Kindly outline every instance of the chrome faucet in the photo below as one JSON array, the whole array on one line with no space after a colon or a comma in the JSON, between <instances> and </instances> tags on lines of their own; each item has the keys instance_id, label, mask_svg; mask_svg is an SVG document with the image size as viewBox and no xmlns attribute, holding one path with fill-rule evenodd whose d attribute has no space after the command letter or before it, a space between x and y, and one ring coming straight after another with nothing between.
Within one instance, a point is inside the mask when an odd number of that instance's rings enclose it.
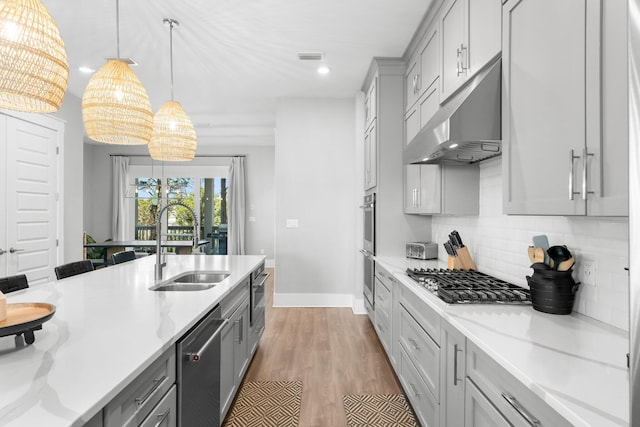
<instances>
[{"instance_id":1,"label":"chrome faucet","mask_svg":"<svg viewBox=\"0 0 640 427\"><path fill-rule=\"evenodd\" d=\"M194 220L193 237L193 248L198 249L198 242L199 238L198 233L198 218L194 210L182 202L174 202L168 204L160 210L157 216L156 233L156 253L155 276L155 281L158 282L162 280L163 274L163 269L166 265L166 261L163 262L162 257L161 234L161 221L162 215L170 206L181 206L186 208L192 215Z\"/></svg>"}]
</instances>

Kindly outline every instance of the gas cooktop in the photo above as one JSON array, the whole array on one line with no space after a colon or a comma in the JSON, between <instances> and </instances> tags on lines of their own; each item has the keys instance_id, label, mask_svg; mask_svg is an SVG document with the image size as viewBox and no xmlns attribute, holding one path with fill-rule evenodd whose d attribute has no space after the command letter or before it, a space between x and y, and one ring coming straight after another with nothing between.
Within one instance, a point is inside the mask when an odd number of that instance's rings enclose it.
<instances>
[{"instance_id":1,"label":"gas cooktop","mask_svg":"<svg viewBox=\"0 0 640 427\"><path fill-rule=\"evenodd\" d=\"M493 304L531 304L530 289L523 288L477 271L466 271L439 269L407 269L407 275L416 281L448 304L466 304L470 303Z\"/></svg>"}]
</instances>

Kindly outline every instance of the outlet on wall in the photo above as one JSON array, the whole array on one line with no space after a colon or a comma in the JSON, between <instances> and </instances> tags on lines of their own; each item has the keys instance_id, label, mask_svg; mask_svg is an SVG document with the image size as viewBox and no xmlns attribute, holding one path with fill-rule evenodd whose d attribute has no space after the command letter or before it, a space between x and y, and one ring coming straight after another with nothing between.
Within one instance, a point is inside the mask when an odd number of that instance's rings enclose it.
<instances>
[{"instance_id":1,"label":"outlet on wall","mask_svg":"<svg viewBox=\"0 0 640 427\"><path fill-rule=\"evenodd\" d=\"M589 259L583 259L580 264L580 271L579 273L580 279L583 285L596 286L596 261Z\"/></svg>"}]
</instances>

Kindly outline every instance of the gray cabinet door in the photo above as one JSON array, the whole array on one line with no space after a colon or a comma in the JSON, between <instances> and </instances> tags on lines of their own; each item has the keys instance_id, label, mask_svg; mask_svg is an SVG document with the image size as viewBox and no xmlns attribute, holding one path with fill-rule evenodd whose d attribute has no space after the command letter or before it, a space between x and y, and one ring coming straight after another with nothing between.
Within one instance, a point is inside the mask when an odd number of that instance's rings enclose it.
<instances>
[{"instance_id":1,"label":"gray cabinet door","mask_svg":"<svg viewBox=\"0 0 640 427\"><path fill-rule=\"evenodd\" d=\"M585 215L586 207L576 192L580 183L578 171L582 163L581 157L586 140L586 88L587 83L586 28L587 0L556 1L552 0L510 0L503 8L503 163L504 209L506 213L529 214Z\"/></svg>"},{"instance_id":2,"label":"gray cabinet door","mask_svg":"<svg viewBox=\"0 0 640 427\"><path fill-rule=\"evenodd\" d=\"M249 333L249 299L246 299L240 307L238 315L235 321L236 336L234 346L234 368L236 384L239 386L249 363L248 351Z\"/></svg>"},{"instance_id":3,"label":"gray cabinet door","mask_svg":"<svg viewBox=\"0 0 640 427\"><path fill-rule=\"evenodd\" d=\"M466 400L464 408L464 424L458 424L467 427L507 427L512 426L472 382L468 378L466 381Z\"/></svg>"},{"instance_id":4,"label":"gray cabinet door","mask_svg":"<svg viewBox=\"0 0 640 427\"><path fill-rule=\"evenodd\" d=\"M224 419L228 411L248 365L248 335L249 313L249 300L248 295L239 305L229 318L229 322L225 327L221 334L221 362L220 385L221 390L220 397L221 406L220 411L221 415L220 419Z\"/></svg>"},{"instance_id":5,"label":"gray cabinet door","mask_svg":"<svg viewBox=\"0 0 640 427\"><path fill-rule=\"evenodd\" d=\"M441 388L440 393L441 397L440 404L440 420L442 426L451 427L464 426L464 411L459 410L465 406L465 360L466 340L463 335L445 321L441 321L441 333L440 384Z\"/></svg>"}]
</instances>

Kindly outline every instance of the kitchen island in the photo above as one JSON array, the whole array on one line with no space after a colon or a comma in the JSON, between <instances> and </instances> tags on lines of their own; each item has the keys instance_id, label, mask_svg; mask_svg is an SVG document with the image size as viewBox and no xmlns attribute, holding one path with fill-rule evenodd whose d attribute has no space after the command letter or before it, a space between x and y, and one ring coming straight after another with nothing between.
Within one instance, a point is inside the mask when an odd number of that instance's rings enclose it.
<instances>
[{"instance_id":1,"label":"kitchen island","mask_svg":"<svg viewBox=\"0 0 640 427\"><path fill-rule=\"evenodd\" d=\"M36 286L7 295L7 303L30 302L45 302L56 306L55 316L43 325L43 330L35 332L35 344L17 347L12 336L0 338L0 426L79 426L89 421L160 356L168 350L191 328L239 284L247 279L253 270L263 262L264 256L227 256L177 255L168 257L163 277L168 278L186 271L226 271L231 275L211 289L188 292L160 292L148 290L154 285L155 257L147 257L58 281Z\"/></svg>"},{"instance_id":2,"label":"kitchen island","mask_svg":"<svg viewBox=\"0 0 640 427\"><path fill-rule=\"evenodd\" d=\"M626 364L626 354L629 350L628 333L579 314L563 315L546 314L535 310L529 305L446 304L435 295L419 285L406 274L406 268L447 268L439 261L419 261L396 257L376 257L376 263L394 276L415 302L419 300L422 308L434 313L440 320L454 328L464 338L454 352L461 373L466 359L458 355L464 352L466 339L467 388L480 388L483 393L496 392L492 403L505 413L510 410L505 404L509 396L502 387L506 384L542 403L540 413L556 412L562 418L561 423L541 423L541 425L606 426L629 426L629 374ZM490 373L493 381L499 375L515 379L515 383L489 384L479 373L481 368ZM467 395L467 421L472 425L473 410L478 408L471 396ZM452 383L443 381L440 405L445 403L445 387ZM441 336L435 337L443 348L444 358L445 334L443 327ZM522 414L514 414L515 418L524 421ZM454 383L465 382L456 376Z\"/></svg>"}]
</instances>

